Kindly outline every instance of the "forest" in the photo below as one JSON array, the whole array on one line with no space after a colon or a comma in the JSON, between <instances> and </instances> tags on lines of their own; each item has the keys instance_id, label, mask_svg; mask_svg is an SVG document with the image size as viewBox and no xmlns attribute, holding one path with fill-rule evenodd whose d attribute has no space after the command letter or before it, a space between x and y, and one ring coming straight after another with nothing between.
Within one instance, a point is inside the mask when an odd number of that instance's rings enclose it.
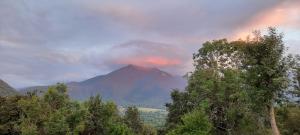
<instances>
[{"instance_id":1,"label":"forest","mask_svg":"<svg viewBox=\"0 0 300 135\"><path fill-rule=\"evenodd\" d=\"M25 95L4 96L0 98L0 135L36 135L269 135L300 135L300 56L291 55L286 53L287 49L283 40L283 34L277 32L276 28L269 28L267 34L262 34L258 31L254 31L253 35L244 40L229 41L225 39L214 40L205 42L193 56L194 71L187 73L188 85L184 90L175 90L170 94L171 102L165 104L167 113L141 112L137 107L133 106L126 107L124 112L121 112L118 106L112 101L106 101L102 100L101 95L96 95L85 101L77 101L70 98L67 93L68 88L65 84L59 83L56 85L49 87L47 92L40 96L35 92L29 92Z\"/></svg>"}]
</instances>

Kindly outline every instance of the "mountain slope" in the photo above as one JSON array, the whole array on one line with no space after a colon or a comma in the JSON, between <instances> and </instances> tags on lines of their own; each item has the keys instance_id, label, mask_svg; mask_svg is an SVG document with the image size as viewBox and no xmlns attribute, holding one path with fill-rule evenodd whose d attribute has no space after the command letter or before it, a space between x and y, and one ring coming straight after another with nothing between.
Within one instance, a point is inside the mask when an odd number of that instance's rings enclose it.
<instances>
[{"instance_id":1,"label":"mountain slope","mask_svg":"<svg viewBox=\"0 0 300 135\"><path fill-rule=\"evenodd\" d=\"M5 82L4 81L0 79L0 96L8 96L17 94L17 91Z\"/></svg>"},{"instance_id":2,"label":"mountain slope","mask_svg":"<svg viewBox=\"0 0 300 135\"><path fill-rule=\"evenodd\" d=\"M186 82L182 77L174 76L167 73L156 68L149 68L132 65L128 65L128 66L121 68L106 75L97 76L93 78L80 82L73 82L67 84L70 96L74 99L83 100L88 98L93 95L99 94L106 100L113 100L119 104L124 105L130 104L152 106L159 107L163 106L166 102L170 100L170 90L177 88L182 89L186 86ZM40 88L46 89L46 87L34 87L35 89Z\"/></svg>"}]
</instances>

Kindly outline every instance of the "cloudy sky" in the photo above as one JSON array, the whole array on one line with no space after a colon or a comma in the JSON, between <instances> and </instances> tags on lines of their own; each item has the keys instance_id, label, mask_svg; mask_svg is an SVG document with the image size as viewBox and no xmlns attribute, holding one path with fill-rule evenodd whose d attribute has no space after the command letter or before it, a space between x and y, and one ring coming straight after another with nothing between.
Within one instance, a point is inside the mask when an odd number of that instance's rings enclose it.
<instances>
[{"instance_id":1,"label":"cloudy sky","mask_svg":"<svg viewBox=\"0 0 300 135\"><path fill-rule=\"evenodd\" d=\"M269 26L275 26L285 34L285 41L289 48L291 53L298 53L300 49L300 0L180 0L162 0L156 1L148 0L44 0L0 0L0 78L6 81L16 88L38 85L51 84L57 82L80 81L98 75L104 74L128 64L157 67L176 75L182 75L192 69L192 55L201 45L204 41L221 38L236 39L245 37L255 29L263 30Z\"/></svg>"}]
</instances>

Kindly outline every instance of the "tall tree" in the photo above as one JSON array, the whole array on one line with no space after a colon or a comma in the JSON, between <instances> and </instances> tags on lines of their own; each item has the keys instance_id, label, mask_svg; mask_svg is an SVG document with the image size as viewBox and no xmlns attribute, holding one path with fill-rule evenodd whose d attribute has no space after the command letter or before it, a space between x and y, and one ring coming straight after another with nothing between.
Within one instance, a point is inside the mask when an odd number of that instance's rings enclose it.
<instances>
[{"instance_id":1,"label":"tall tree","mask_svg":"<svg viewBox=\"0 0 300 135\"><path fill-rule=\"evenodd\" d=\"M282 39L283 38L282 34L278 34L275 28L269 28L269 32L268 35L261 36L260 34L257 34L254 40L248 42L244 52L245 56L245 69L247 73L246 81L248 86L249 94L254 104L255 110L263 111L267 110L272 131L274 135L279 135L280 133L277 126L275 118L274 106L281 98L281 96L287 88L289 83L288 74L287 75L288 68L288 64L285 60L286 58L284 54L285 48Z\"/></svg>"},{"instance_id":2,"label":"tall tree","mask_svg":"<svg viewBox=\"0 0 300 135\"><path fill-rule=\"evenodd\" d=\"M91 135L105 135L105 126L103 122L104 122L105 116L102 115L103 107L101 99L99 95L95 96L97 97L90 97L89 101L87 102L88 112L89 112L88 117L86 123L86 128L84 132Z\"/></svg>"},{"instance_id":3,"label":"tall tree","mask_svg":"<svg viewBox=\"0 0 300 135\"><path fill-rule=\"evenodd\" d=\"M218 134L232 134L242 130L241 129L240 125L246 126L250 125L241 123L250 116L246 114L248 105L246 92L243 88L243 80L241 77L241 70L242 64L240 59L242 55L238 50L237 44L241 44L238 42L230 43L223 39L204 43L202 48L194 56L195 71L189 76L189 82L185 92L181 92L175 91L171 94L173 102L166 105L169 112L167 123L168 128L171 129L183 123L182 119L183 115L197 108L202 107L205 111L206 114L212 123L212 129L211 133ZM247 122L243 123L250 123L249 118ZM204 107L203 104L207 104Z\"/></svg>"},{"instance_id":4,"label":"tall tree","mask_svg":"<svg viewBox=\"0 0 300 135\"><path fill-rule=\"evenodd\" d=\"M207 102L208 106L205 111L213 124L214 134L237 134L253 130L263 133L267 132L267 127L271 126L273 134L277 135L280 134L276 124L274 106L283 101L284 97L288 88L289 84L290 57L284 55L285 48L282 39L282 34L278 34L274 28L269 28L269 34L261 36L259 32L255 32L255 38L244 41L241 40L230 42L224 39L204 43L202 48L199 49L198 53L194 54L194 60L195 70L189 77L189 83L185 92L172 92L172 98L173 102L168 104L167 108L170 112L167 122L167 126L182 124L181 118L185 113L189 112L203 103ZM264 124L268 122L271 124Z\"/></svg>"}]
</instances>

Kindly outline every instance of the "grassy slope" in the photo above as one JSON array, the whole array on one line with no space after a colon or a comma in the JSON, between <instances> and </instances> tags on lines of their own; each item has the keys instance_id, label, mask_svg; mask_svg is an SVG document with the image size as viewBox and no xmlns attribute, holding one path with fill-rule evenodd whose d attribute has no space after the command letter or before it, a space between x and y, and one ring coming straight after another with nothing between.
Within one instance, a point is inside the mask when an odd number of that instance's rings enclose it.
<instances>
[{"instance_id":1,"label":"grassy slope","mask_svg":"<svg viewBox=\"0 0 300 135\"><path fill-rule=\"evenodd\" d=\"M18 93L15 89L8 85L7 83L0 79L0 96L7 96L14 95Z\"/></svg>"}]
</instances>

